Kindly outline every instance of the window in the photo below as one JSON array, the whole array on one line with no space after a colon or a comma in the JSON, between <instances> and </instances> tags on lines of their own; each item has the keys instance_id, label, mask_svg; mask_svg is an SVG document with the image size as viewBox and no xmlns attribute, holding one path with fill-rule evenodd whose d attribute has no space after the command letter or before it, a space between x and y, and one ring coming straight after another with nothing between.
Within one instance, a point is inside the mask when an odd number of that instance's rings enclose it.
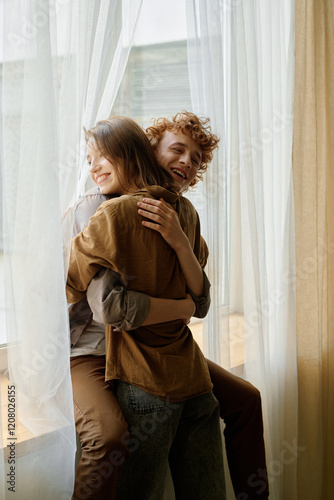
<instances>
[{"instance_id":1,"label":"window","mask_svg":"<svg viewBox=\"0 0 334 500\"><path fill-rule=\"evenodd\" d=\"M130 116L139 123L145 126L149 125L149 120L154 117L168 116L185 109L192 111L188 70L187 47L186 12L185 1L173 0L169 2L157 2L153 0L144 0L127 66L111 114ZM227 311L240 314L229 327L230 333L237 330L237 336L241 338L240 334L242 311L242 277L229 275L230 289L223 288L221 292L222 300L222 316ZM4 297L4 282L2 206L0 208L0 346L6 344L5 304ZM235 274L237 270L241 270L240 242L232 239L226 247L231 259L229 263L231 272ZM200 214L203 233L206 237L205 219L202 214L203 206L206 202L198 187L189 197ZM203 345L203 335L202 322L195 319L192 323L192 329L200 345ZM238 213L234 213L236 205L232 204L233 213L228 214L228 219L235 228L236 223L240 224ZM22 69L22 61L17 60L6 64L10 64L13 75ZM13 124L15 127L15 102L13 108ZM0 171L0 191L3 187L2 176ZM228 186L229 190L233 191L234 186ZM233 235L239 235L238 231L233 231ZM0 371L2 366L0 357Z\"/></svg>"},{"instance_id":2,"label":"window","mask_svg":"<svg viewBox=\"0 0 334 500\"><path fill-rule=\"evenodd\" d=\"M152 117L166 116L173 114L183 109L191 110L191 102L187 60L187 37L185 1L173 0L169 2L157 2L153 0L144 0L138 22L135 35L126 70L111 114L127 115L145 126Z\"/></svg>"},{"instance_id":3,"label":"window","mask_svg":"<svg viewBox=\"0 0 334 500\"><path fill-rule=\"evenodd\" d=\"M152 117L168 116L184 109L191 110L191 103L187 62L187 40L181 40L149 45L134 46L131 50L127 67L111 114L127 115L143 125L147 125Z\"/></svg>"}]
</instances>

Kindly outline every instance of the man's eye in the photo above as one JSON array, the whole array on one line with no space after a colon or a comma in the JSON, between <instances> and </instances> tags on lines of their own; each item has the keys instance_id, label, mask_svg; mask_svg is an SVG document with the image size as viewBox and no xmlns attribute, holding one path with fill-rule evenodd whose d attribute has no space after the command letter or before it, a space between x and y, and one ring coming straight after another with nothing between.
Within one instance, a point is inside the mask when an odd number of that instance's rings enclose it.
<instances>
[{"instance_id":1,"label":"man's eye","mask_svg":"<svg viewBox=\"0 0 334 500\"><path fill-rule=\"evenodd\" d=\"M173 149L175 152L182 153L182 150L178 148L176 148Z\"/></svg>"}]
</instances>

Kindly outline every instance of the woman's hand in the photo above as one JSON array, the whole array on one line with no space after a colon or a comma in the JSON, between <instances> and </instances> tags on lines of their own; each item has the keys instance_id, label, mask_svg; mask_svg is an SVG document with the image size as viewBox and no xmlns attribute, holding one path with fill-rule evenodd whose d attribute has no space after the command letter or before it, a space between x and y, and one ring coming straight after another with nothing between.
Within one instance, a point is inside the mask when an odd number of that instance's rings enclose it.
<instances>
[{"instance_id":1,"label":"woman's hand","mask_svg":"<svg viewBox=\"0 0 334 500\"><path fill-rule=\"evenodd\" d=\"M144 226L159 232L165 240L176 253L181 269L186 280L187 287L197 296L201 297L203 293L203 273L200 265L194 254L188 238L181 228L177 213L173 210L171 206L162 199L158 200L147 198L143 198L141 202L136 202L139 207L138 213L155 222L141 221Z\"/></svg>"},{"instance_id":2,"label":"woman's hand","mask_svg":"<svg viewBox=\"0 0 334 500\"><path fill-rule=\"evenodd\" d=\"M158 231L165 240L175 251L188 244L188 239L181 227L178 216L171 206L162 199L159 200L147 198L142 198L144 199L136 204L139 206L138 213L154 222L142 221L143 225L156 231Z\"/></svg>"}]
</instances>

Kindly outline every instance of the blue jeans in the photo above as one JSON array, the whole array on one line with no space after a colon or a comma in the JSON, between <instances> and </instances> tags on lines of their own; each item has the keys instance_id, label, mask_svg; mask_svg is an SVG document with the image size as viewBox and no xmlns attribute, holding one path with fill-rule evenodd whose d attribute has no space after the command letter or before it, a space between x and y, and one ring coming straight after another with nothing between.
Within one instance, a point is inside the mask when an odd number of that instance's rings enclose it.
<instances>
[{"instance_id":1,"label":"blue jeans","mask_svg":"<svg viewBox=\"0 0 334 500\"><path fill-rule=\"evenodd\" d=\"M115 393L128 425L131 437L128 445L131 455L124 464L121 476L117 486L116 500L161 500L163 496L167 466L169 462L173 480L176 500L225 500L225 482L223 466L222 444L219 421L219 405L212 392L178 403L161 400L137 387L118 380L115 386Z\"/></svg>"}]
</instances>

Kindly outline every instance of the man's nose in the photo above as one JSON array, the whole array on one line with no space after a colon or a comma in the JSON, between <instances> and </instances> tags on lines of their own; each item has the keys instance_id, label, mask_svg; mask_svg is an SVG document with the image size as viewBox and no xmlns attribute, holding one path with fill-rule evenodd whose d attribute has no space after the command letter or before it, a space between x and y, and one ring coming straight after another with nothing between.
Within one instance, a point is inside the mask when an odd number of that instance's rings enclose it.
<instances>
[{"instance_id":1,"label":"man's nose","mask_svg":"<svg viewBox=\"0 0 334 500\"><path fill-rule=\"evenodd\" d=\"M191 166L191 159L190 154L186 153L185 153L180 157L180 163L182 163L186 168L190 168Z\"/></svg>"}]
</instances>

